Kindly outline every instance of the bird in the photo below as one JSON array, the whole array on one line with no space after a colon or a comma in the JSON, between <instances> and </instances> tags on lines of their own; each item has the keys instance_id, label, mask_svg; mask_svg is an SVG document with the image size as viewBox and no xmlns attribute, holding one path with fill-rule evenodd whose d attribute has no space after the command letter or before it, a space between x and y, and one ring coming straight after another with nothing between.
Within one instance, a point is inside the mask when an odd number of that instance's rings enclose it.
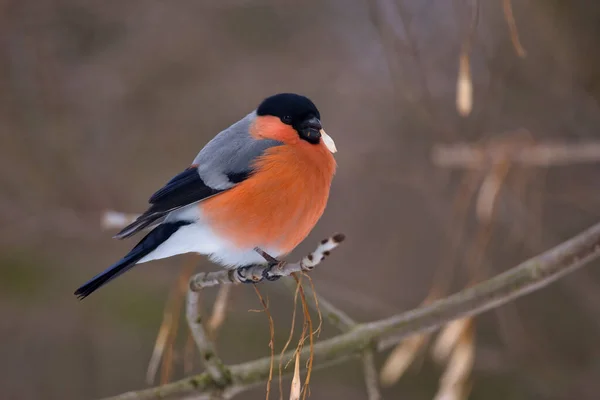
<instances>
[{"instance_id":1,"label":"bird","mask_svg":"<svg viewBox=\"0 0 600 400\"><path fill-rule=\"evenodd\" d=\"M196 157L150 197L147 210L112 238L123 240L145 230L150 230L125 256L78 288L74 293L80 300L139 264L187 253L194 253L207 256L210 261L227 269L240 271L258 265L263 265L288 254L306 238L324 213L329 197L331 184L337 168L337 163L333 155L337 150L335 143L323 128L319 110L308 97L295 93L278 93L262 99L256 108L239 120L217 134L200 150Z\"/></svg>"}]
</instances>

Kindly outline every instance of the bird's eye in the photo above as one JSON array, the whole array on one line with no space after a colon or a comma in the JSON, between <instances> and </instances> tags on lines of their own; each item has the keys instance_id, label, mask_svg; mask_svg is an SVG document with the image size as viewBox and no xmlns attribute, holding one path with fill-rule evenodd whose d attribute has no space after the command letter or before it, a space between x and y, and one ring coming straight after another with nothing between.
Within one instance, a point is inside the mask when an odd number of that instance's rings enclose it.
<instances>
[{"instance_id":1,"label":"bird's eye","mask_svg":"<svg viewBox=\"0 0 600 400\"><path fill-rule=\"evenodd\" d=\"M283 117L282 118L282 122L284 122L286 124L291 125L292 121L292 117L288 115L287 115Z\"/></svg>"}]
</instances>

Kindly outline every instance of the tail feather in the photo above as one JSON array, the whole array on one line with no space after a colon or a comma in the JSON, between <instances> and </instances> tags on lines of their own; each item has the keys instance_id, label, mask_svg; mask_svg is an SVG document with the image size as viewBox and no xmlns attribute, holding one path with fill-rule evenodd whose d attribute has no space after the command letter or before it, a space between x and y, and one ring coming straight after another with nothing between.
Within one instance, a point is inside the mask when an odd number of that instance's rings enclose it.
<instances>
[{"instance_id":1,"label":"tail feather","mask_svg":"<svg viewBox=\"0 0 600 400\"><path fill-rule=\"evenodd\" d=\"M99 288L132 268L139 261L144 257L156 249L159 245L163 243L182 226L189 225L191 221L176 221L178 222L166 223L159 225L146 235L127 255L103 272L97 275L76 290L74 293L80 300L88 296Z\"/></svg>"}]
</instances>

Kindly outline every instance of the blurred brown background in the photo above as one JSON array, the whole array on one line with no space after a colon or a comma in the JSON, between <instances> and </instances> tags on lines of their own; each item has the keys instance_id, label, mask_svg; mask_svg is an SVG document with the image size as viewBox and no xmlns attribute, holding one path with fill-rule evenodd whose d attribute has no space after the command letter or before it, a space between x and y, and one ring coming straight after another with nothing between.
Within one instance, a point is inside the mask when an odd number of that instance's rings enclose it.
<instances>
[{"instance_id":1,"label":"blurred brown background","mask_svg":"<svg viewBox=\"0 0 600 400\"><path fill-rule=\"evenodd\" d=\"M452 207L466 172L434 166L430 158L433 144L497 139L523 128L532 141L595 139L600 122L600 2L578 0L514 0L514 16L527 57L517 57L500 0L482 2L471 54L474 90L473 112L464 119L457 114L455 100L458 54L471 26L470 2L442 0L301 1L5 0L0 1L0 380L1 399L91 399L146 387L145 374L168 291L178 275L183 257L142 265L81 303L72 294L75 288L123 255L136 241L116 241L99 225L104 209L142 212L151 193L187 165L209 138L254 108L262 98L279 91L294 91L310 96L320 109L326 129L336 141L338 166L326 215L294 255L301 256L323 237L337 231L347 233L348 241L312 275L319 292L361 322L381 318L416 307L430 290L436 270L454 259L452 291L462 288L475 273L466 265L480 228L471 203L462 217ZM477 319L477 356L470 399L596 399L600 390L600 281L596 263L554 285ZM477 274L488 277L550 247L596 222L600 203L596 165L591 163L541 168L512 166L498 197L490 241ZM219 352L228 364L268 355L268 325L264 314L247 312L260 307L252 287L235 287L229 313L218 340ZM311 399L365 399L359 361L314 372ZM394 387L384 389L384 398L432 399L442 370L425 355ZM279 284L260 286L270 299L279 350L287 337L292 306L290 293ZM176 343L173 379L182 377L181 356L185 335ZM239 398L264 399L263 385ZM216 289L205 292L207 305L213 301ZM338 333L326 324L322 338ZM453 252L448 244L459 236L459 247ZM202 258L200 270L216 269Z\"/></svg>"}]
</instances>

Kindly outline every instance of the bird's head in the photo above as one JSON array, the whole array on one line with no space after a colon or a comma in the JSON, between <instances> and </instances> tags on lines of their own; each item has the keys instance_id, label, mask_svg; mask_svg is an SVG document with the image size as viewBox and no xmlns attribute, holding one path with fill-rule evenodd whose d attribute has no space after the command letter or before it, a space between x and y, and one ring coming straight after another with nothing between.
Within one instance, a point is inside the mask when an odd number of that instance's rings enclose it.
<instances>
[{"instance_id":1,"label":"bird's head","mask_svg":"<svg viewBox=\"0 0 600 400\"><path fill-rule=\"evenodd\" d=\"M324 144L332 154L337 151L334 141L324 130L321 124L319 111L312 101L304 96L291 93L281 93L269 97L263 100L256 110L256 120L254 124L253 135L265 139L273 139L292 144L303 140L313 145Z\"/></svg>"}]
</instances>

